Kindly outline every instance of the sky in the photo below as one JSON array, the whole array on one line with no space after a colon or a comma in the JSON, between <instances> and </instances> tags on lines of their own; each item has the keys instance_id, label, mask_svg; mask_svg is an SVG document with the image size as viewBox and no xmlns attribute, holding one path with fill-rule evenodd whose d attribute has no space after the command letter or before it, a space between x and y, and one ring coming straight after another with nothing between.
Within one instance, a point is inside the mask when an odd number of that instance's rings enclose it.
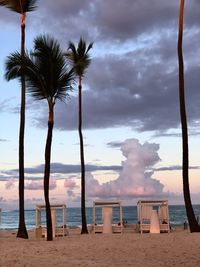
<instances>
[{"instance_id":1,"label":"sky","mask_svg":"<svg viewBox=\"0 0 200 267\"><path fill-rule=\"evenodd\" d=\"M59 42L63 51L67 51L69 40L76 44L81 36L88 42L95 42L90 54L92 61L83 80L83 131L85 148L86 178L86 205L90 207L95 199L121 200L124 205L135 205L139 199L168 199L170 204L183 204L182 181L182 155L178 89L178 70L177 45L179 0L162 1L158 0L73 0L41 1L37 0L37 10L26 15L26 50L33 48L33 41L36 36L43 34L49 34ZM1 130L0 135L0 207L4 209L18 209L18 140L19 128L20 84L16 81L7 82L4 78L6 57L11 53L20 49L20 15L0 6L0 37L1 41L0 58L0 84L1 88L0 111ZM65 103L56 103L51 163L50 196L51 203L65 203L69 207L80 207L80 174L79 141L77 129L77 89L75 84L74 89ZM184 23L184 45L185 79L186 99L189 133L190 171L190 187L193 204L200 204L200 184L199 180L200 170L200 144L199 140L200 130L200 89L200 52L200 2L196 0L186 1ZM43 188L44 153L47 129L48 110L46 101L36 101L27 94L25 145L25 208L34 208L36 204L44 203Z\"/></svg>"}]
</instances>

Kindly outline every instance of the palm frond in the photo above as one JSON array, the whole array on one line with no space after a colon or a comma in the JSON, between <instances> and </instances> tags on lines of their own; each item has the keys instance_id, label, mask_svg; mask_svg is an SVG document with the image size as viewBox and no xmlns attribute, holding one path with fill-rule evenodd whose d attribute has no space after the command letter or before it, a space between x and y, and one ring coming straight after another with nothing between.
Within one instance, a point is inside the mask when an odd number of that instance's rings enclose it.
<instances>
[{"instance_id":1,"label":"palm frond","mask_svg":"<svg viewBox=\"0 0 200 267\"><path fill-rule=\"evenodd\" d=\"M6 64L6 71L5 76L7 80L18 78L19 80L23 75L26 80L27 91L36 99L44 99L46 98L49 102L49 99L55 99L64 100L70 90L72 90L72 85L74 77L74 73L73 70L68 70L67 63L60 48L59 43L48 35L37 37L34 41L34 49L28 54L26 52L23 58L19 52L12 53L7 59Z\"/></svg>"},{"instance_id":2,"label":"palm frond","mask_svg":"<svg viewBox=\"0 0 200 267\"><path fill-rule=\"evenodd\" d=\"M22 4L23 8L23 12L30 12L36 9L37 7L36 2L38 1L36 0L21 0L21 1L23 5Z\"/></svg>"},{"instance_id":3,"label":"palm frond","mask_svg":"<svg viewBox=\"0 0 200 267\"><path fill-rule=\"evenodd\" d=\"M4 6L13 11L21 14L24 13L33 11L37 7L36 4L37 0L0 0L0 5L3 6Z\"/></svg>"},{"instance_id":4,"label":"palm frond","mask_svg":"<svg viewBox=\"0 0 200 267\"><path fill-rule=\"evenodd\" d=\"M9 81L10 80L18 78L21 78L23 74L22 68L23 64L21 54L17 51L11 54L11 55L7 57L7 59L5 63L5 68L6 70L5 75L5 79Z\"/></svg>"},{"instance_id":5,"label":"palm frond","mask_svg":"<svg viewBox=\"0 0 200 267\"><path fill-rule=\"evenodd\" d=\"M67 59L72 66L74 71L75 72L77 76L83 76L86 70L90 64L91 60L88 51L93 47L93 43L90 43L87 48L86 43L82 37L81 37L78 44L77 49L73 42L69 42L68 48L68 52L67 52L64 54Z\"/></svg>"},{"instance_id":6,"label":"palm frond","mask_svg":"<svg viewBox=\"0 0 200 267\"><path fill-rule=\"evenodd\" d=\"M94 43L92 41L88 46L87 50L86 51L87 54L91 48L92 48Z\"/></svg>"}]
</instances>

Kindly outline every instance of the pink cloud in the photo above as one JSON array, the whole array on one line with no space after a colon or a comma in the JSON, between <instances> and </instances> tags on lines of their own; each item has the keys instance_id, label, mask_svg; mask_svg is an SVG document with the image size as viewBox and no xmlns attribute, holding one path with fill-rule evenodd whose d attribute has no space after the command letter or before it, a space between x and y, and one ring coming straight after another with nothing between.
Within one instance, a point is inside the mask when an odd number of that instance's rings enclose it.
<instances>
[{"instance_id":1,"label":"pink cloud","mask_svg":"<svg viewBox=\"0 0 200 267\"><path fill-rule=\"evenodd\" d=\"M5 185L5 188L8 190L16 186L15 185L16 180L12 179L11 179L7 181Z\"/></svg>"},{"instance_id":2,"label":"pink cloud","mask_svg":"<svg viewBox=\"0 0 200 267\"><path fill-rule=\"evenodd\" d=\"M44 186L43 185L43 180L39 180L35 181L33 180L30 182L26 183L25 188L28 190L43 190ZM56 188L57 184L56 185L56 180L51 178L50 181L49 186L49 190L54 190Z\"/></svg>"},{"instance_id":3,"label":"pink cloud","mask_svg":"<svg viewBox=\"0 0 200 267\"><path fill-rule=\"evenodd\" d=\"M64 183L64 187L67 189L67 193L69 197L75 197L76 194L75 194L74 190L77 188L79 188L79 186L77 186L75 181L69 179L65 179Z\"/></svg>"},{"instance_id":4,"label":"pink cloud","mask_svg":"<svg viewBox=\"0 0 200 267\"><path fill-rule=\"evenodd\" d=\"M160 160L159 156L157 152L159 148L159 144L149 143L147 142L141 145L137 139L127 139L123 144L121 148L122 153L126 158L126 160L122 162L122 170L119 176L116 180L110 182L104 183L101 186L98 181L93 177L91 173L87 173L86 182L87 197L110 198L122 198L120 199L129 198L147 197L158 196L162 196L167 193L163 192L164 185L160 181L152 177L153 172L146 172L146 168L152 166Z\"/></svg>"},{"instance_id":5,"label":"pink cloud","mask_svg":"<svg viewBox=\"0 0 200 267\"><path fill-rule=\"evenodd\" d=\"M75 188L76 186L76 185L75 181L69 179L65 179L64 183L64 187L69 188Z\"/></svg>"}]
</instances>

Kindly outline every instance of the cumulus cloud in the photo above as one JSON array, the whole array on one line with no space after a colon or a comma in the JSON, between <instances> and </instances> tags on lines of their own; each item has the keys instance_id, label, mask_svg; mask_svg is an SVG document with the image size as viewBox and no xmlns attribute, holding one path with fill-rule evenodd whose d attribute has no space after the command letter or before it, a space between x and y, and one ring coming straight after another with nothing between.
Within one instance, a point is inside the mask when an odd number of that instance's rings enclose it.
<instances>
[{"instance_id":1,"label":"cumulus cloud","mask_svg":"<svg viewBox=\"0 0 200 267\"><path fill-rule=\"evenodd\" d=\"M76 185L75 181L67 179L65 179L64 183L64 187L69 188L75 188L76 186Z\"/></svg>"},{"instance_id":2,"label":"cumulus cloud","mask_svg":"<svg viewBox=\"0 0 200 267\"><path fill-rule=\"evenodd\" d=\"M75 190L77 188L79 188L79 186L77 186L75 181L73 180L67 179L66 178L64 182L64 187L67 189L67 193L69 197L75 197L74 189Z\"/></svg>"},{"instance_id":3,"label":"cumulus cloud","mask_svg":"<svg viewBox=\"0 0 200 267\"><path fill-rule=\"evenodd\" d=\"M42 190L44 189L43 180L35 181L34 180L27 182L25 185L25 189L30 190ZM55 189L57 185L56 180L51 178L50 181L49 186L49 190L53 190Z\"/></svg>"},{"instance_id":4,"label":"cumulus cloud","mask_svg":"<svg viewBox=\"0 0 200 267\"><path fill-rule=\"evenodd\" d=\"M103 183L101 186L98 181L93 177L91 173L88 173L86 179L87 196L94 198L96 197L101 198L121 198L119 199L159 196L157 197L163 196L166 194L163 189L164 189L164 185L158 180L152 177L154 172L147 172L146 169L152 166L157 163L160 159L158 153L159 145L154 143L148 143L140 144L137 139L128 139L122 144L121 150L126 159L126 160L122 162L122 170L119 176L116 180L109 182Z\"/></svg>"}]
</instances>

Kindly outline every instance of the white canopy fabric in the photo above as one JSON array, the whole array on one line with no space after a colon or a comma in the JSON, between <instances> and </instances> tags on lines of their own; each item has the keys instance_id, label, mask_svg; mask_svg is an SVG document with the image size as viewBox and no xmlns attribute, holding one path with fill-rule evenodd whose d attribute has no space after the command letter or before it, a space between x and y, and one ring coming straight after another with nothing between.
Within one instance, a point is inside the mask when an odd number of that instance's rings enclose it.
<instances>
[{"instance_id":1,"label":"white canopy fabric","mask_svg":"<svg viewBox=\"0 0 200 267\"><path fill-rule=\"evenodd\" d=\"M140 233L147 232L169 232L170 230L169 222L169 218L168 201L166 200L141 200L137 203L138 223Z\"/></svg>"},{"instance_id":2,"label":"white canopy fabric","mask_svg":"<svg viewBox=\"0 0 200 267\"><path fill-rule=\"evenodd\" d=\"M122 208L121 201L107 201L101 200L103 201L98 200L93 202L93 225L94 233L112 233L116 232L117 233L121 233L123 228L122 215ZM102 210L102 225L98 225L96 219L96 210L97 208L101 208ZM113 208L117 208L116 207L119 209L118 218L118 224L113 224Z\"/></svg>"}]
</instances>

